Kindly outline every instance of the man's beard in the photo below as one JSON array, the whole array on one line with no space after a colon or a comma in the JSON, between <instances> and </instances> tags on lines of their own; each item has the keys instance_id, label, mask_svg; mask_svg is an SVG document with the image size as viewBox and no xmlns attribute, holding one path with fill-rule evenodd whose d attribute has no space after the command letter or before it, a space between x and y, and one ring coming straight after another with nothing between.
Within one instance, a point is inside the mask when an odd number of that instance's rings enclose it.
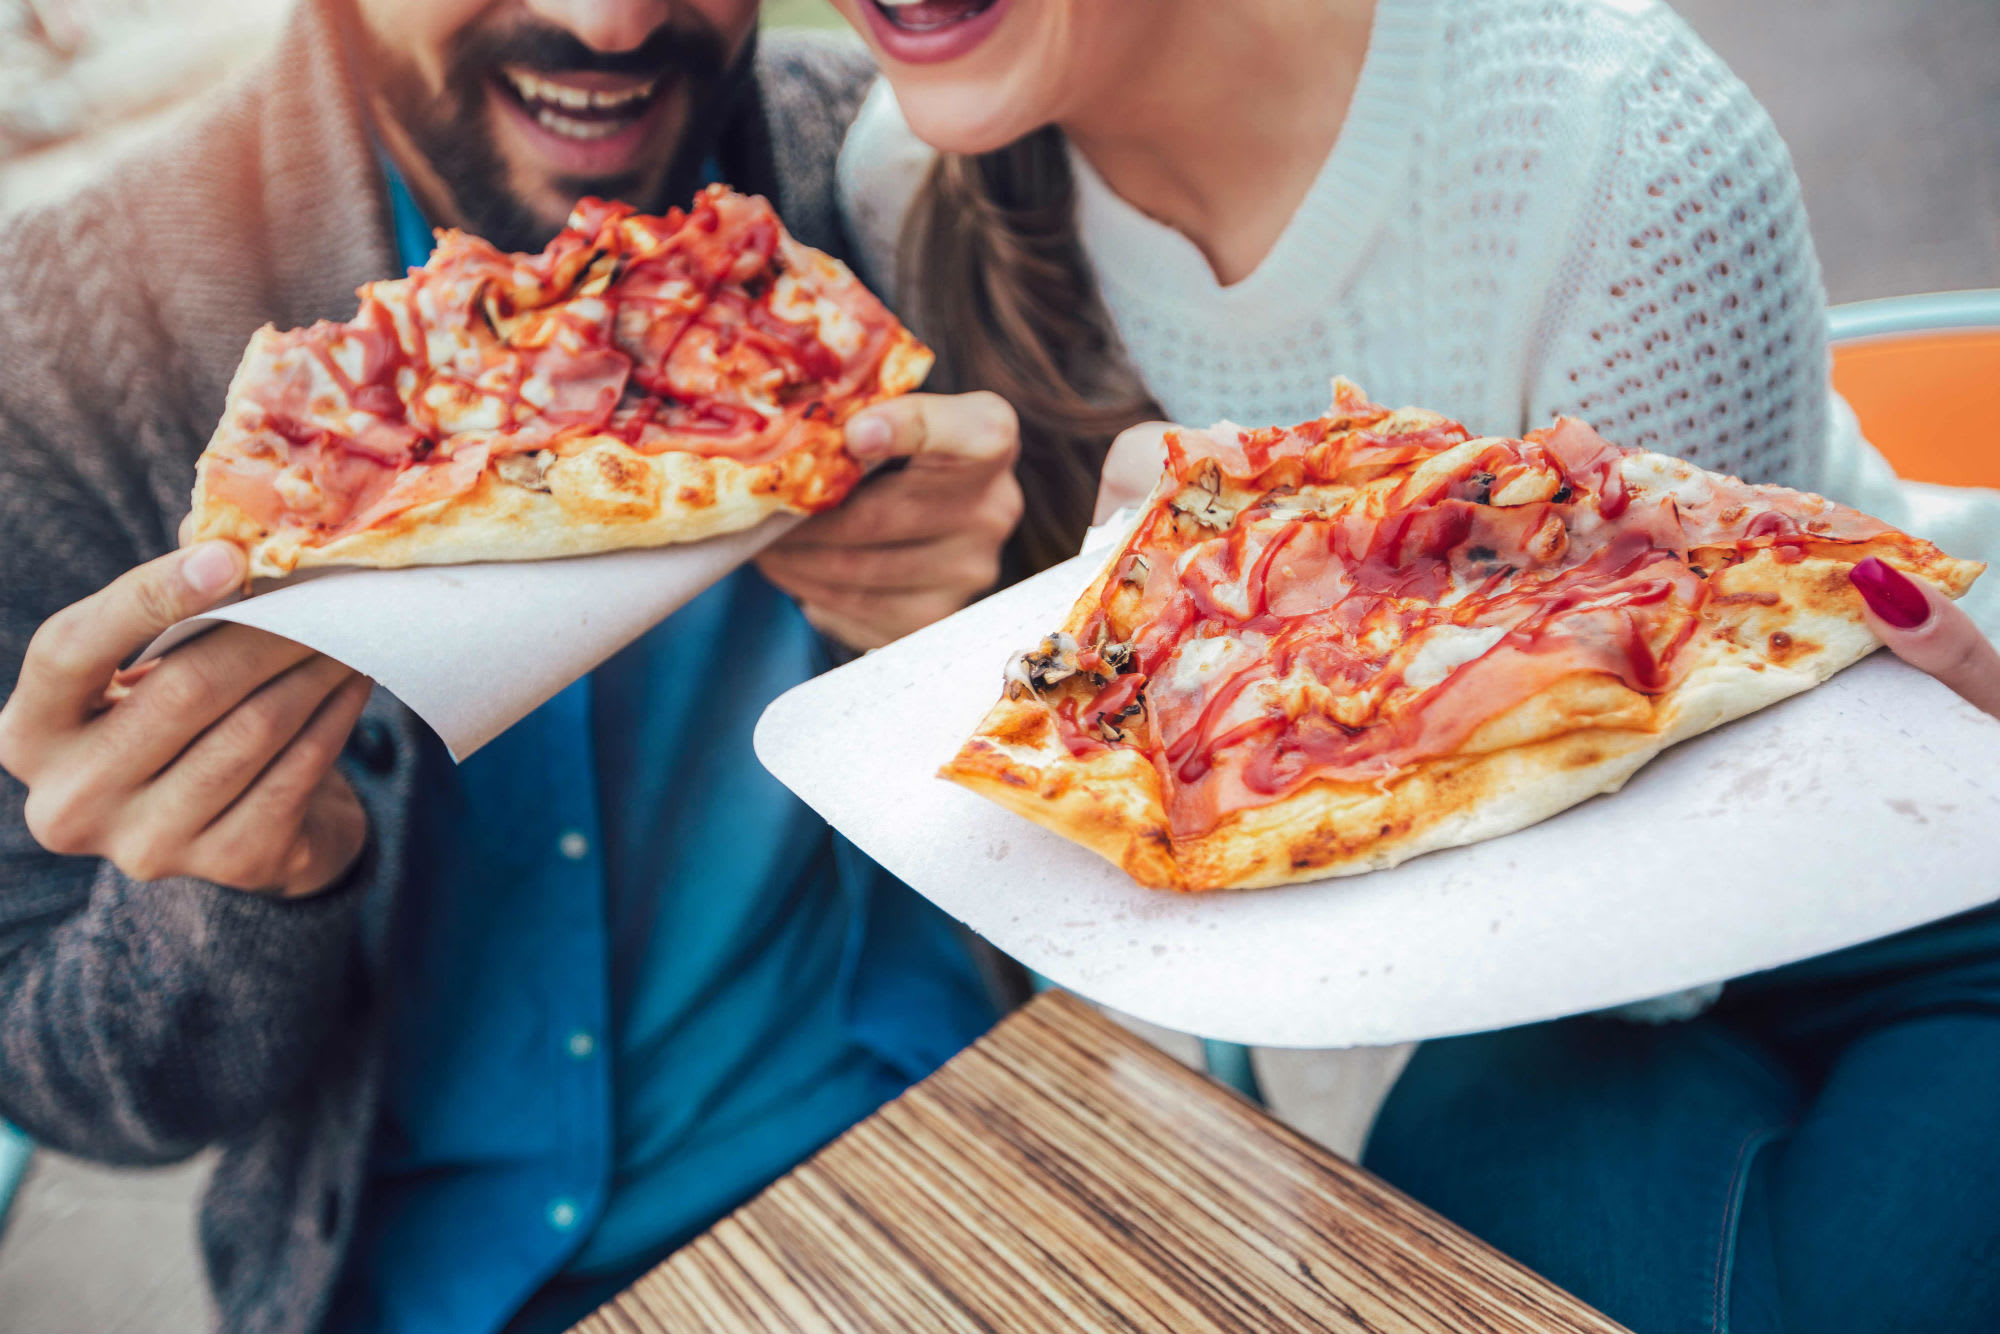
<instances>
[{"instance_id":1,"label":"man's beard","mask_svg":"<svg viewBox=\"0 0 2000 1334\"><path fill-rule=\"evenodd\" d=\"M696 124L720 109L717 93L730 83L729 47L723 35L696 17L665 23L634 50L612 54L596 52L562 28L533 22L509 24L505 29L470 28L457 35L447 55L443 90L433 93L412 63L383 47L355 15L361 55L360 77L444 184L467 229L507 251L538 251L562 224L542 216L510 186L508 164L496 141L489 99L498 70L506 66L548 76L592 71L660 81L662 99L675 96L677 82L688 117L677 153L683 156ZM650 190L657 196L681 173L670 169L600 178L555 177L551 183L571 200L587 194L622 200L651 213L661 211L666 200L638 197Z\"/></svg>"}]
</instances>

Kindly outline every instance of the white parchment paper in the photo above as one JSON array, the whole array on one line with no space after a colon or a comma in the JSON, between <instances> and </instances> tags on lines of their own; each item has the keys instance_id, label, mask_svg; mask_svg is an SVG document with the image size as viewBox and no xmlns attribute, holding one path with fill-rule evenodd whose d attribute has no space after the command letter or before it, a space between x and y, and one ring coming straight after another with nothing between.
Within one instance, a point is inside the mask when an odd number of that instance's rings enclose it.
<instances>
[{"instance_id":1,"label":"white parchment paper","mask_svg":"<svg viewBox=\"0 0 2000 1334\"><path fill-rule=\"evenodd\" d=\"M797 516L779 515L755 528L697 543L546 561L315 572L171 627L140 658L152 657L219 623L236 623L258 627L316 649L371 677L425 719L460 761L671 614L800 521Z\"/></svg>"},{"instance_id":2,"label":"white parchment paper","mask_svg":"<svg viewBox=\"0 0 2000 1334\"><path fill-rule=\"evenodd\" d=\"M1080 994L1173 1029L1255 1045L1319 1047L1382 1044L1506 1026L1607 1007L1784 964L2000 899L2000 725L1883 652L1818 688L1676 748L1645 768L1624 788L1508 838L1424 856L1390 871L1272 890L1182 896L1144 889L1097 856L934 776L997 697L1004 658L1055 628L1100 562L1081 557L788 693L770 706L756 733L757 754L771 771L870 855L1008 954Z\"/></svg>"}]
</instances>

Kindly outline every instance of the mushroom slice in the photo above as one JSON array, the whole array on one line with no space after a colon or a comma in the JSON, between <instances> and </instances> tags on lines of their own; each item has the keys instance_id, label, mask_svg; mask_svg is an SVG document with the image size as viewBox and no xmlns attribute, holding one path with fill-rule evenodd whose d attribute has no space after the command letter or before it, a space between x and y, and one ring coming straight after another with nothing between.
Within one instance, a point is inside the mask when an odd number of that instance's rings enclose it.
<instances>
[{"instance_id":1,"label":"mushroom slice","mask_svg":"<svg viewBox=\"0 0 2000 1334\"><path fill-rule=\"evenodd\" d=\"M1125 741L1127 733L1124 724L1144 711L1143 699L1135 698L1114 714L1097 713L1094 720L1098 737L1111 745Z\"/></svg>"},{"instance_id":2,"label":"mushroom slice","mask_svg":"<svg viewBox=\"0 0 2000 1334\"><path fill-rule=\"evenodd\" d=\"M493 333L503 343L510 342L515 329L523 322L525 314L513 312L513 302L497 291L492 283L482 284L480 295L480 309Z\"/></svg>"},{"instance_id":3,"label":"mushroom slice","mask_svg":"<svg viewBox=\"0 0 2000 1334\"><path fill-rule=\"evenodd\" d=\"M1075 662L1078 646L1074 638L1065 632L1058 632L1042 641L1037 649L1018 654L1008 662L1004 676L1008 698L1019 699L1030 693L1036 693L1076 674L1078 670Z\"/></svg>"},{"instance_id":4,"label":"mushroom slice","mask_svg":"<svg viewBox=\"0 0 2000 1334\"><path fill-rule=\"evenodd\" d=\"M1172 512L1191 518L1199 525L1222 530L1235 521L1238 509L1221 501L1222 479L1219 467L1212 458L1200 461L1194 474L1185 485L1167 501Z\"/></svg>"},{"instance_id":5,"label":"mushroom slice","mask_svg":"<svg viewBox=\"0 0 2000 1334\"><path fill-rule=\"evenodd\" d=\"M546 493L551 491L546 479L547 470L557 458L553 451L544 449L531 453L516 453L503 456L494 465L496 473L502 481L531 490Z\"/></svg>"},{"instance_id":6,"label":"mushroom slice","mask_svg":"<svg viewBox=\"0 0 2000 1334\"><path fill-rule=\"evenodd\" d=\"M1491 488L1490 503L1497 507L1514 507L1547 500L1556 495L1562 484L1561 479L1552 471L1531 468L1519 472Z\"/></svg>"},{"instance_id":7,"label":"mushroom slice","mask_svg":"<svg viewBox=\"0 0 2000 1334\"><path fill-rule=\"evenodd\" d=\"M577 289L578 294L584 296L603 295L616 280L622 265L621 259L607 250L599 249L594 254L582 273Z\"/></svg>"}]
</instances>

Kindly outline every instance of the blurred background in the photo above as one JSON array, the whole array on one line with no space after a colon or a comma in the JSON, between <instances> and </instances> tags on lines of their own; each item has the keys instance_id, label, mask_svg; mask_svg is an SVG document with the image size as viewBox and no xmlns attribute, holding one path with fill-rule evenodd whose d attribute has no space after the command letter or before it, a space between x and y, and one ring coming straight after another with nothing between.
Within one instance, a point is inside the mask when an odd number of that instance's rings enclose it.
<instances>
[{"instance_id":1,"label":"blurred background","mask_svg":"<svg viewBox=\"0 0 2000 1334\"><path fill-rule=\"evenodd\" d=\"M2000 0L1680 0L1674 6L1762 100L1792 148L1833 302L2000 285ZM255 60L283 22L286 0L0 0L0 215L56 199L172 127L204 94ZM35 1153L10 1213L0 1219L0 1334L45 1334L53 1330L142 1331L171 1334L210 1327L193 1238L192 1207L206 1173L205 1160L159 1171L115 1171L79 1164L45 1150ZM1355 1154L1379 1093L1400 1067L1400 1051L1258 1053L1258 1071L1276 1112L1341 1153ZM766 0L766 25L841 26L823 0ZM1147 1033L1186 1060L1199 1054L1192 1040ZM0 1179L9 1149L0 1142Z\"/></svg>"},{"instance_id":2,"label":"blurred background","mask_svg":"<svg viewBox=\"0 0 2000 1334\"><path fill-rule=\"evenodd\" d=\"M1992 0L1754 0L1681 0L1676 8L1761 98L1793 149L1833 301L2000 285L2000 4ZM59 195L183 113L197 95L254 59L282 21L287 0L0 0L0 214ZM766 25L840 27L841 22L824 0L767 0Z\"/></svg>"}]
</instances>

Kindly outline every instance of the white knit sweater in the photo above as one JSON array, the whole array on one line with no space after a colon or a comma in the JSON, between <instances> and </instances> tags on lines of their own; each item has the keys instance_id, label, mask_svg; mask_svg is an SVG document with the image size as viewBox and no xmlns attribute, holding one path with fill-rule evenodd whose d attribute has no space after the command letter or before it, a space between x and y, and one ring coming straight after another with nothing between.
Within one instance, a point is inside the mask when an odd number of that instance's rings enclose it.
<instances>
[{"instance_id":1,"label":"white knit sweater","mask_svg":"<svg viewBox=\"0 0 2000 1334\"><path fill-rule=\"evenodd\" d=\"M1788 152L1747 90L1672 12L1651 0L1380 0L1364 67L1337 145L1271 255L1244 281L1222 288L1191 241L1124 202L1074 152L1081 237L1114 323L1138 372L1170 418L1185 422L1295 423L1324 410L1329 376L1346 373L1382 402L1437 407L1482 433L1518 434L1568 412L1621 443L1672 452L1716 469L1817 490L1937 542L1956 555L2000 563L2000 492L1899 482L1827 385L1823 290ZM866 276L893 301L900 224L934 154L910 132L885 82L878 84L852 128L838 168L842 205ZM2000 635L2000 573L1982 580L1963 603L1989 634Z\"/></svg>"},{"instance_id":2,"label":"white knit sweater","mask_svg":"<svg viewBox=\"0 0 2000 1334\"><path fill-rule=\"evenodd\" d=\"M1516 434L1568 412L1623 444L1661 450L1752 479L1811 486L1827 422L1824 314L1820 277L1789 156L1766 115L1730 71L1664 5L1634 0L1382 0L1346 122L1331 155L1271 253L1249 277L1224 288L1189 239L1124 202L1075 152L1080 234L1109 313L1137 371L1171 419L1287 425L1321 413L1332 373L1348 374L1380 402L1432 406L1481 433ZM892 283L899 224L932 153L908 129L886 84L880 84L852 129L839 171L844 202L871 282Z\"/></svg>"},{"instance_id":3,"label":"white knit sweater","mask_svg":"<svg viewBox=\"0 0 2000 1334\"><path fill-rule=\"evenodd\" d=\"M1823 289L1788 151L1749 92L1667 7L1652 0L1380 0L1363 69L1339 140L1274 249L1248 278L1224 288L1189 239L1124 202L1074 150L1079 233L1111 319L1133 365L1170 419L1192 423L1291 424L1324 410L1330 374L1347 374L1380 402L1435 407L1480 433L1517 435L1565 413L1585 419L1618 443L1658 450L1746 478L1820 490L1976 559L2000 557L2000 493L1899 483L1830 389ZM880 82L853 126L838 168L843 208L867 279L895 305L896 251L903 219L932 157ZM1623 1008L1630 1018L1684 1019L1713 1001L1718 985ZM1989 633L2000 630L2000 576L1966 599Z\"/></svg>"}]
</instances>

